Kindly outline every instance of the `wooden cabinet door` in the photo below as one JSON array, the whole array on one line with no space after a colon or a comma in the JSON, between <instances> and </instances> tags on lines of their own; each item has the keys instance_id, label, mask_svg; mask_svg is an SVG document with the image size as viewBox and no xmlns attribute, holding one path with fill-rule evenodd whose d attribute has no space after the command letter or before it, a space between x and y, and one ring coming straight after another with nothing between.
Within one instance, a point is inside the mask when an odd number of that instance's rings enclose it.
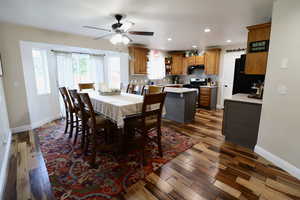
<instances>
[{"instance_id":1,"label":"wooden cabinet door","mask_svg":"<svg viewBox=\"0 0 300 200\"><path fill-rule=\"evenodd\" d=\"M211 50L207 50L205 53L205 73L209 75L217 75L219 72L220 53L220 51L222 50L218 49L213 49Z\"/></svg>"},{"instance_id":2,"label":"wooden cabinet door","mask_svg":"<svg viewBox=\"0 0 300 200\"><path fill-rule=\"evenodd\" d=\"M188 65L187 60L188 62L188 58L187 57L183 57L183 70L182 74L187 75Z\"/></svg>"},{"instance_id":3,"label":"wooden cabinet door","mask_svg":"<svg viewBox=\"0 0 300 200\"><path fill-rule=\"evenodd\" d=\"M189 56L191 57L187 57L187 66L194 66L195 64L195 56Z\"/></svg>"},{"instance_id":4,"label":"wooden cabinet door","mask_svg":"<svg viewBox=\"0 0 300 200\"><path fill-rule=\"evenodd\" d=\"M147 74L147 69L148 53L148 49L137 47L129 47L129 53L131 57L130 64L130 70L132 74Z\"/></svg>"},{"instance_id":5,"label":"wooden cabinet door","mask_svg":"<svg viewBox=\"0 0 300 200\"><path fill-rule=\"evenodd\" d=\"M268 56L268 52L260 52L258 53L248 53L246 57L245 70L245 74L256 75L263 75L267 72L266 71Z\"/></svg>"},{"instance_id":6,"label":"wooden cabinet door","mask_svg":"<svg viewBox=\"0 0 300 200\"><path fill-rule=\"evenodd\" d=\"M204 107L208 107L210 106L211 98L211 89L209 88L200 88L200 106Z\"/></svg>"},{"instance_id":7,"label":"wooden cabinet door","mask_svg":"<svg viewBox=\"0 0 300 200\"><path fill-rule=\"evenodd\" d=\"M140 49L139 52L139 62L140 62L138 67L139 69L139 74L147 74L147 70L148 54L148 49Z\"/></svg>"},{"instance_id":8,"label":"wooden cabinet door","mask_svg":"<svg viewBox=\"0 0 300 200\"><path fill-rule=\"evenodd\" d=\"M175 54L173 55L172 56L172 63L171 74L175 75L179 75L183 74L183 57L184 59L183 55L179 54Z\"/></svg>"},{"instance_id":9,"label":"wooden cabinet door","mask_svg":"<svg viewBox=\"0 0 300 200\"><path fill-rule=\"evenodd\" d=\"M204 56L195 56L195 65L204 65Z\"/></svg>"}]
</instances>

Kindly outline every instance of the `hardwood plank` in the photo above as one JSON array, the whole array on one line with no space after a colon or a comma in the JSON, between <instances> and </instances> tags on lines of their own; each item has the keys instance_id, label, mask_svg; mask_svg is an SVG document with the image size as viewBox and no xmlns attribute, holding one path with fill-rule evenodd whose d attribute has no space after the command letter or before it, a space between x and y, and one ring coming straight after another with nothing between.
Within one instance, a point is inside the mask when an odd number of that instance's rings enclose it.
<instances>
[{"instance_id":1,"label":"hardwood plank","mask_svg":"<svg viewBox=\"0 0 300 200\"><path fill-rule=\"evenodd\" d=\"M215 181L214 185L220 189L236 198L239 198L241 196L241 192L224 183L221 183L223 182L216 180L218 181Z\"/></svg>"},{"instance_id":2,"label":"hardwood plank","mask_svg":"<svg viewBox=\"0 0 300 200\"><path fill-rule=\"evenodd\" d=\"M266 185L273 189L275 189L275 190L283 192L283 193L291 195L291 196L300 197L300 188L296 189L283 184L273 180L269 178L267 178L266 183Z\"/></svg>"},{"instance_id":3,"label":"hardwood plank","mask_svg":"<svg viewBox=\"0 0 300 200\"><path fill-rule=\"evenodd\" d=\"M17 192L18 190L17 199L20 200L30 200L31 198L30 185L28 169L28 150L26 142L22 142L17 145L17 163L18 167L17 174Z\"/></svg>"}]
</instances>

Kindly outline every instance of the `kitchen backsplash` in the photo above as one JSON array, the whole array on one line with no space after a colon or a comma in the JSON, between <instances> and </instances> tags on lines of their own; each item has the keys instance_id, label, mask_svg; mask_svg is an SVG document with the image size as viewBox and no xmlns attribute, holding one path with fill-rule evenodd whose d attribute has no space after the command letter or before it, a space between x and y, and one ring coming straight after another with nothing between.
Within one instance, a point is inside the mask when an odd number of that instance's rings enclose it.
<instances>
[{"instance_id":1,"label":"kitchen backsplash","mask_svg":"<svg viewBox=\"0 0 300 200\"><path fill-rule=\"evenodd\" d=\"M151 80L150 82L147 76L148 75L130 75L130 81L132 81L138 84L144 85L145 84L150 84L152 81L154 85L155 84L160 84L164 83L165 84L172 83L172 82L174 75L168 75L162 80ZM178 75L179 79L178 79L180 84L186 84L190 82L190 78L211 78L212 81L218 81L218 76L216 75L208 75L204 74L204 70L194 70L194 73L190 75Z\"/></svg>"}]
</instances>

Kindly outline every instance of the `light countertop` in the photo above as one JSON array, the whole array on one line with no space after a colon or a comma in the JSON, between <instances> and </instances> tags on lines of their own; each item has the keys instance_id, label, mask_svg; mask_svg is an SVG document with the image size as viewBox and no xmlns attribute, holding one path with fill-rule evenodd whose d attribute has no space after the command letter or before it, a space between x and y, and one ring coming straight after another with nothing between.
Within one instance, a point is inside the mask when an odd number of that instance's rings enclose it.
<instances>
[{"instance_id":1,"label":"light countertop","mask_svg":"<svg viewBox=\"0 0 300 200\"><path fill-rule=\"evenodd\" d=\"M248 95L250 94L239 93L237 94L231 96L233 97L224 99L226 100L237 101L251 103L262 104L263 102L263 100L261 99L249 98Z\"/></svg>"},{"instance_id":2,"label":"light countertop","mask_svg":"<svg viewBox=\"0 0 300 200\"><path fill-rule=\"evenodd\" d=\"M175 93L184 93L193 92L197 92L197 89L187 88L181 88L169 87L165 87L164 91L166 92Z\"/></svg>"}]
</instances>

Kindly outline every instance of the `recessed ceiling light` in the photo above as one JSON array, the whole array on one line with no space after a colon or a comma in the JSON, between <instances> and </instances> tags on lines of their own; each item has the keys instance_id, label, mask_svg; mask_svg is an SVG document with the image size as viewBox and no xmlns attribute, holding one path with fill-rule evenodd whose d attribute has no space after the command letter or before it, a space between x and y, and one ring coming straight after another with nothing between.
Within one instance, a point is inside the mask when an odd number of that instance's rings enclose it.
<instances>
[{"instance_id":1,"label":"recessed ceiling light","mask_svg":"<svg viewBox=\"0 0 300 200\"><path fill-rule=\"evenodd\" d=\"M203 30L205 31L204 32L208 33L209 31L210 33L211 29L207 28Z\"/></svg>"},{"instance_id":2,"label":"recessed ceiling light","mask_svg":"<svg viewBox=\"0 0 300 200\"><path fill-rule=\"evenodd\" d=\"M230 40L225 41L228 43L229 43L233 42Z\"/></svg>"},{"instance_id":3,"label":"recessed ceiling light","mask_svg":"<svg viewBox=\"0 0 300 200\"><path fill-rule=\"evenodd\" d=\"M169 38L166 40L171 41L172 41L172 38Z\"/></svg>"},{"instance_id":4,"label":"recessed ceiling light","mask_svg":"<svg viewBox=\"0 0 300 200\"><path fill-rule=\"evenodd\" d=\"M192 48L197 48L197 46L195 45L193 45Z\"/></svg>"}]
</instances>

